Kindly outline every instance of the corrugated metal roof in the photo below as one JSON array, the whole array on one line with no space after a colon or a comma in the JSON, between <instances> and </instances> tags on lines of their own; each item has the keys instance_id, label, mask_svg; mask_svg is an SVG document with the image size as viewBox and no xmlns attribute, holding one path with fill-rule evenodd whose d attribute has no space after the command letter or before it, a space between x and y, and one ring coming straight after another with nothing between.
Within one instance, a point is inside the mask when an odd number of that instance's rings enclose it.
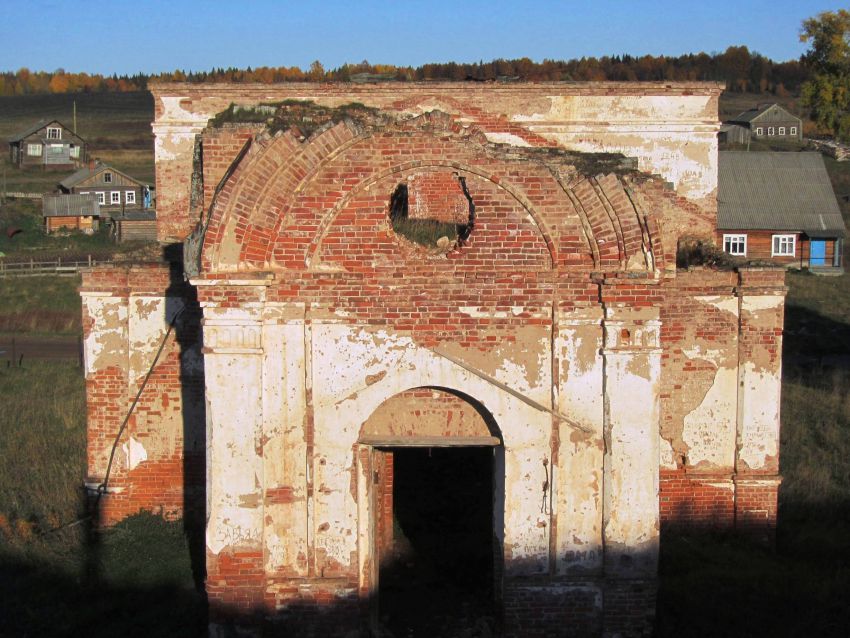
<instances>
[{"instance_id":1,"label":"corrugated metal roof","mask_svg":"<svg viewBox=\"0 0 850 638\"><path fill-rule=\"evenodd\" d=\"M42 199L44 216L100 216L100 208L95 194L86 194L84 195L76 194L64 195L45 195Z\"/></svg>"},{"instance_id":2,"label":"corrugated metal roof","mask_svg":"<svg viewBox=\"0 0 850 638\"><path fill-rule=\"evenodd\" d=\"M813 152L747 152L725 151L719 153L718 198L718 230L777 230L800 231L819 236L844 237L845 227L821 154Z\"/></svg>"}]
</instances>

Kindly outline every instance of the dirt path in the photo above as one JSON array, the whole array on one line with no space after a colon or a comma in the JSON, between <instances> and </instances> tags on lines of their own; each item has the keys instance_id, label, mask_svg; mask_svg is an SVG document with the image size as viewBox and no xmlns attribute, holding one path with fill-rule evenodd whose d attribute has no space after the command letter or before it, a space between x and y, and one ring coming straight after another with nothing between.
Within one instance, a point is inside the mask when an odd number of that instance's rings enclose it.
<instances>
[{"instance_id":1,"label":"dirt path","mask_svg":"<svg viewBox=\"0 0 850 638\"><path fill-rule=\"evenodd\" d=\"M64 336L0 335L0 363L4 364L8 361L19 361L22 355L24 361L31 359L52 360L81 360L81 344L78 336Z\"/></svg>"}]
</instances>

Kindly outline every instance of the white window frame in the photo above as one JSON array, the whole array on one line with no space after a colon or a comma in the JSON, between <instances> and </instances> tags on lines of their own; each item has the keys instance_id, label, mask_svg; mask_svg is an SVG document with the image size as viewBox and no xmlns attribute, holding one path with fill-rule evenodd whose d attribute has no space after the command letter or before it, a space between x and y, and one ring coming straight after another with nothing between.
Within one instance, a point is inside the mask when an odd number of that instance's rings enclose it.
<instances>
[{"instance_id":1,"label":"white window frame","mask_svg":"<svg viewBox=\"0 0 850 638\"><path fill-rule=\"evenodd\" d=\"M106 171L103 175L103 179L104 183L112 183L113 179L112 180L113 176L112 172Z\"/></svg>"},{"instance_id":2,"label":"white window frame","mask_svg":"<svg viewBox=\"0 0 850 638\"><path fill-rule=\"evenodd\" d=\"M793 257L796 256L796 235L792 234L776 234L772 236L771 247L771 256L789 256Z\"/></svg>"},{"instance_id":3,"label":"white window frame","mask_svg":"<svg viewBox=\"0 0 850 638\"><path fill-rule=\"evenodd\" d=\"M27 155L33 157L38 157L42 155L42 144L37 144L27 143Z\"/></svg>"},{"instance_id":4,"label":"white window frame","mask_svg":"<svg viewBox=\"0 0 850 638\"><path fill-rule=\"evenodd\" d=\"M63 153L64 147L62 144L49 144L50 152L53 155L58 155Z\"/></svg>"},{"instance_id":5,"label":"white window frame","mask_svg":"<svg viewBox=\"0 0 850 638\"><path fill-rule=\"evenodd\" d=\"M778 128L778 134L781 136L785 136L785 130L786 130L784 126L782 126Z\"/></svg>"},{"instance_id":6,"label":"white window frame","mask_svg":"<svg viewBox=\"0 0 850 638\"><path fill-rule=\"evenodd\" d=\"M756 135L760 135L759 136L763 135L763 128L761 127L757 127L756 130Z\"/></svg>"},{"instance_id":7,"label":"white window frame","mask_svg":"<svg viewBox=\"0 0 850 638\"><path fill-rule=\"evenodd\" d=\"M747 234L723 234L723 250L731 255L738 256L746 256L747 250Z\"/></svg>"},{"instance_id":8,"label":"white window frame","mask_svg":"<svg viewBox=\"0 0 850 638\"><path fill-rule=\"evenodd\" d=\"M110 191L110 205L120 205L121 201L120 191Z\"/></svg>"},{"instance_id":9,"label":"white window frame","mask_svg":"<svg viewBox=\"0 0 850 638\"><path fill-rule=\"evenodd\" d=\"M133 190L126 190L125 193L125 204L136 204L136 192Z\"/></svg>"},{"instance_id":10,"label":"white window frame","mask_svg":"<svg viewBox=\"0 0 850 638\"><path fill-rule=\"evenodd\" d=\"M774 136L775 132L775 128L772 126L771 126L767 128L767 135L770 136Z\"/></svg>"},{"instance_id":11,"label":"white window frame","mask_svg":"<svg viewBox=\"0 0 850 638\"><path fill-rule=\"evenodd\" d=\"M71 145L70 148L70 157L75 158L79 158L80 152L80 147L75 145Z\"/></svg>"},{"instance_id":12,"label":"white window frame","mask_svg":"<svg viewBox=\"0 0 850 638\"><path fill-rule=\"evenodd\" d=\"M98 191L94 194L96 194L98 202L99 205L104 206L106 201L105 192L103 191Z\"/></svg>"},{"instance_id":13,"label":"white window frame","mask_svg":"<svg viewBox=\"0 0 850 638\"><path fill-rule=\"evenodd\" d=\"M797 133L797 128L796 126L792 126L791 128L790 126L790 135L796 135Z\"/></svg>"},{"instance_id":14,"label":"white window frame","mask_svg":"<svg viewBox=\"0 0 850 638\"><path fill-rule=\"evenodd\" d=\"M47 140L62 140L62 129L59 127L47 127Z\"/></svg>"}]
</instances>

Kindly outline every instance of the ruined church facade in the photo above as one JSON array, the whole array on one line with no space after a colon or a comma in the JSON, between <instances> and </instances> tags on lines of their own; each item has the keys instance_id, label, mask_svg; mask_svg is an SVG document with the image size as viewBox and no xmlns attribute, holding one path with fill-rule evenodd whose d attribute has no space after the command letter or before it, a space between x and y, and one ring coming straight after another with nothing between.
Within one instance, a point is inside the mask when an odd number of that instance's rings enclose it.
<instances>
[{"instance_id":1,"label":"ruined church facade","mask_svg":"<svg viewBox=\"0 0 850 638\"><path fill-rule=\"evenodd\" d=\"M716 213L718 84L432 84L368 85L154 85L158 220L164 262L90 270L82 283L89 424L89 485L101 484L114 446L115 458L100 513L106 524L143 509L194 520L203 531L205 581L214 632L232 621L299 636L379 632L394 603L386 585L399 552L401 512L431 495L413 450L445 451L444 473L467 464L464 482L484 485L462 497L480 500L486 526L470 544L487 548L484 590L502 635L641 635L652 626L659 539L681 527L733 528L769 539L775 524L778 485L779 405L784 288L783 271L762 267L676 269L676 253L683 238L712 237ZM431 242L412 239L397 220L448 230ZM399 492L402 475L415 494ZM476 450L478 460L450 454Z\"/></svg>"}]
</instances>

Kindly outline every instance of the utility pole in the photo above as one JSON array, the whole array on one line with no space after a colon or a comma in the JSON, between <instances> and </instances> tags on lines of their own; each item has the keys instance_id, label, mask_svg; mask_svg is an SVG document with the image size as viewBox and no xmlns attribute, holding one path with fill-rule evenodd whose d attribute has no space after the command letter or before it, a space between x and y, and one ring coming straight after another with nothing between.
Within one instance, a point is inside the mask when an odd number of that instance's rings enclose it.
<instances>
[{"instance_id":1,"label":"utility pole","mask_svg":"<svg viewBox=\"0 0 850 638\"><path fill-rule=\"evenodd\" d=\"M76 104L76 100L74 100L73 103L73 132L75 136L77 133L77 125Z\"/></svg>"}]
</instances>

